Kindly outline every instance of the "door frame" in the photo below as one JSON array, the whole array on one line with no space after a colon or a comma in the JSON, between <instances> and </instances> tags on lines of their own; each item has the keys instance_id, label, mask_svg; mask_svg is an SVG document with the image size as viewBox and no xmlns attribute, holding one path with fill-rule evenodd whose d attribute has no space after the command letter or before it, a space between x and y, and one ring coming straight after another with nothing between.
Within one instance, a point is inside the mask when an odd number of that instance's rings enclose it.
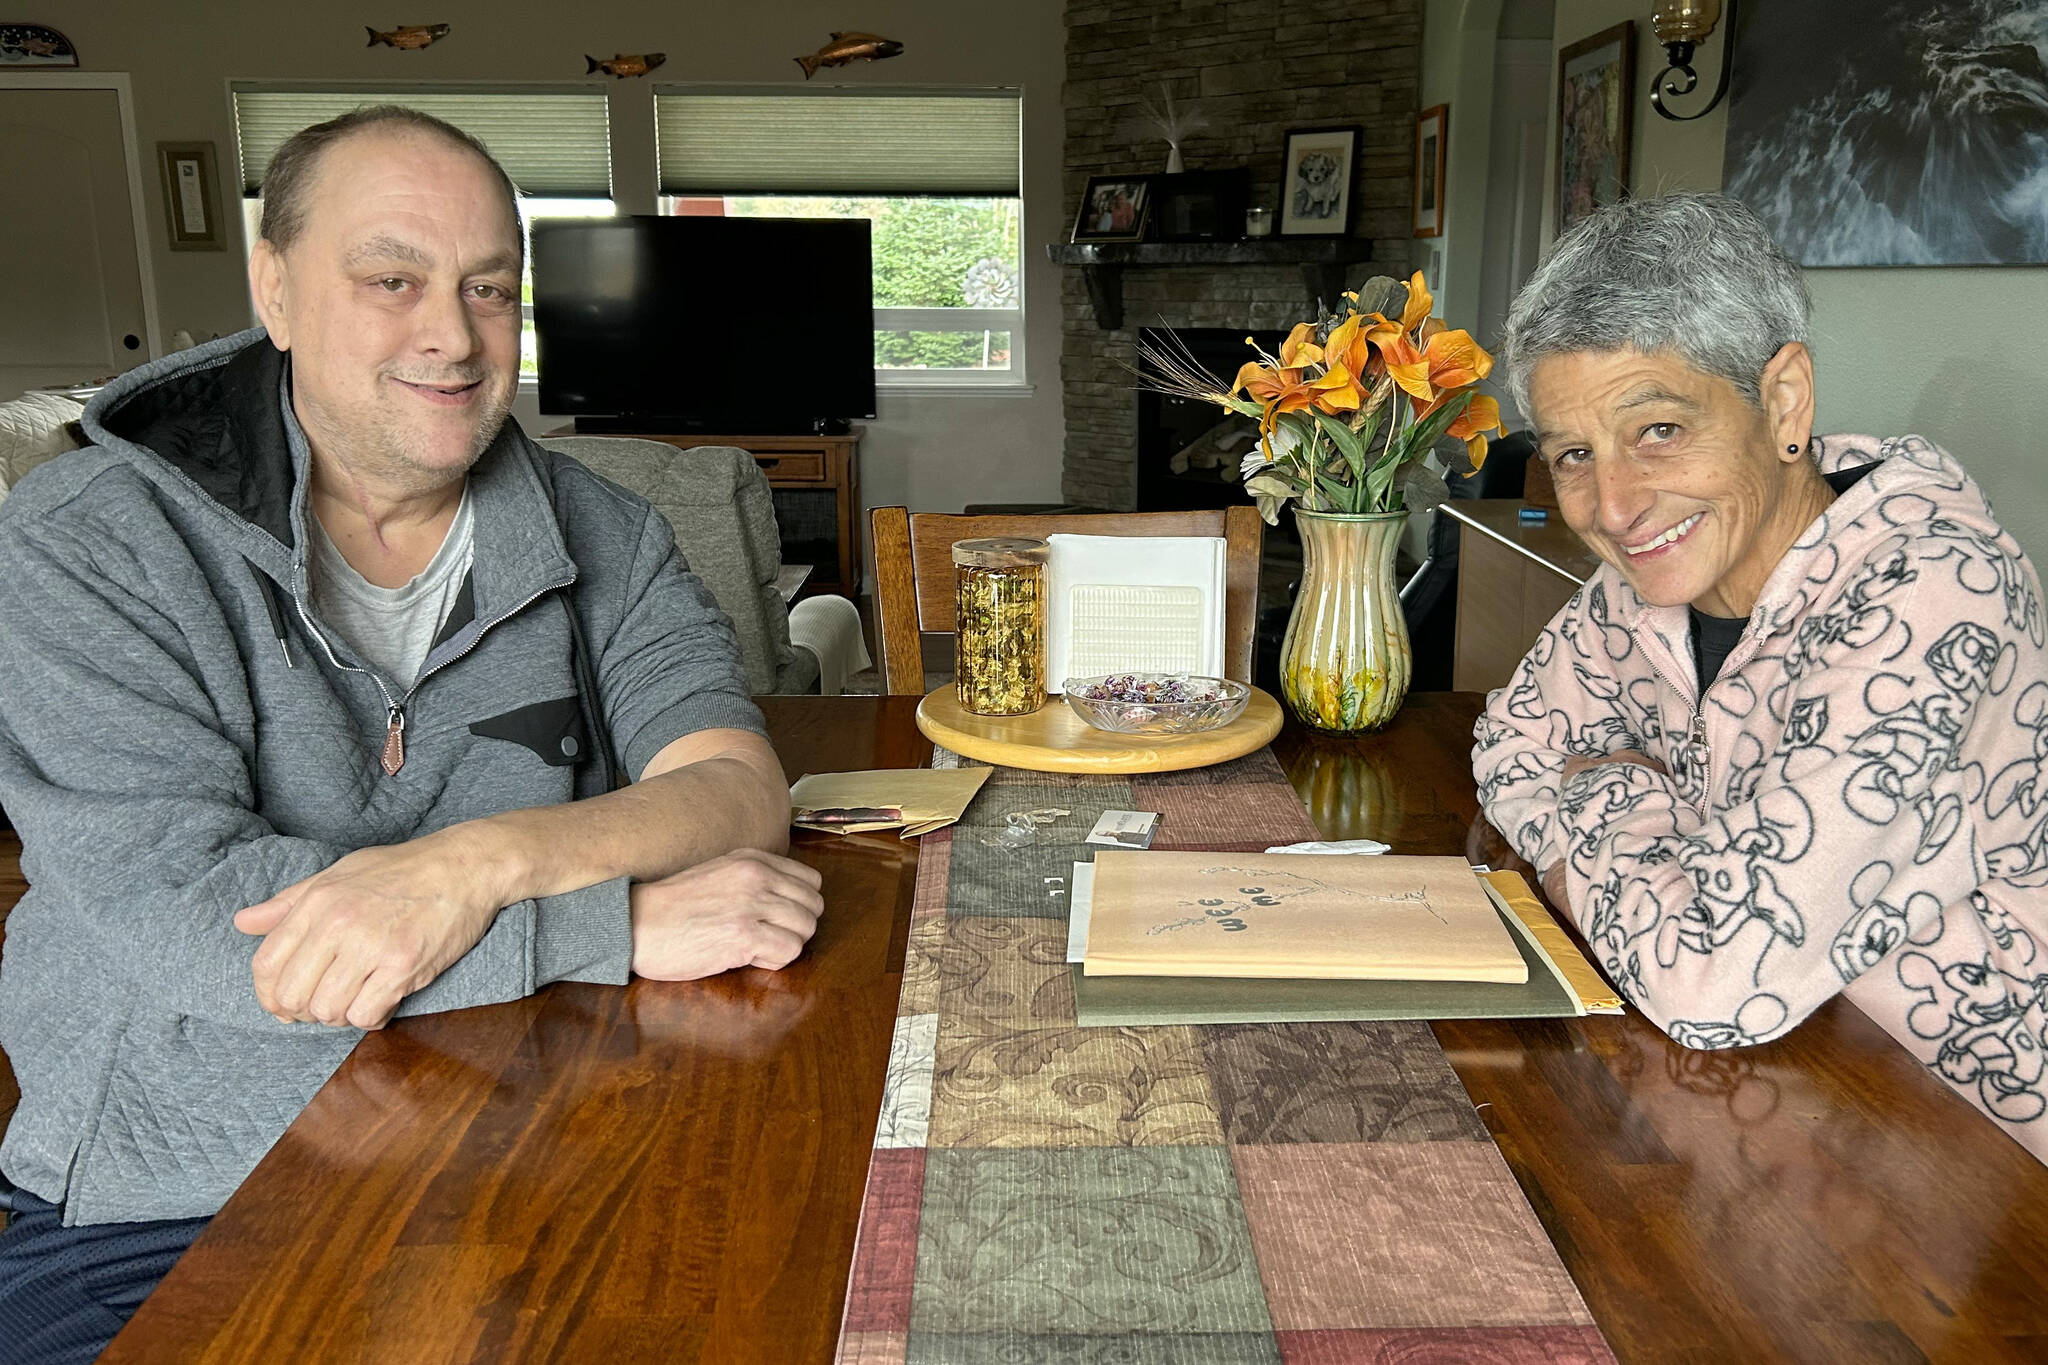
<instances>
[{"instance_id":1,"label":"door frame","mask_svg":"<svg viewBox=\"0 0 2048 1365\"><path fill-rule=\"evenodd\" d=\"M116 94L130 196L132 225L143 304L146 348L151 360L164 355L158 313L158 305L149 232L149 215L146 210L130 80L128 72L89 72L67 71L42 73L0 72L0 89L110 89Z\"/></svg>"}]
</instances>

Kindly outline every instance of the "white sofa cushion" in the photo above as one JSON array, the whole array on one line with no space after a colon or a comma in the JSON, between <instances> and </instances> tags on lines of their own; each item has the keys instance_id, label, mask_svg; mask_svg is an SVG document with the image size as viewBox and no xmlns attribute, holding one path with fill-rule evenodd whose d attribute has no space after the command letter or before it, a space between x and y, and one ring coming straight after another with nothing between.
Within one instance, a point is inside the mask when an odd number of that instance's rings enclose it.
<instances>
[{"instance_id":1,"label":"white sofa cushion","mask_svg":"<svg viewBox=\"0 0 2048 1365\"><path fill-rule=\"evenodd\" d=\"M70 398L48 393L29 393L0 405L0 499L27 472L57 455L77 446L66 430L67 424L76 420L83 411L83 405Z\"/></svg>"}]
</instances>

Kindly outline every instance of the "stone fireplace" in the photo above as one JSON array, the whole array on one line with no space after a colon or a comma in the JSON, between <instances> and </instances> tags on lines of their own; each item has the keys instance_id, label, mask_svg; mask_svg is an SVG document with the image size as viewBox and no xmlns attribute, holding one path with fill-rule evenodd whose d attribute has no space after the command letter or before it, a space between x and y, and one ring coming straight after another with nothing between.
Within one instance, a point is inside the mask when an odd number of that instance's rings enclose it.
<instances>
[{"instance_id":1,"label":"stone fireplace","mask_svg":"<svg viewBox=\"0 0 2048 1365\"><path fill-rule=\"evenodd\" d=\"M1165 146L1140 117L1141 100L1159 102L1162 84L1180 107L1198 110L1206 124L1181 147L1188 170L1250 166L1253 204L1275 204L1286 130L1355 123L1363 129L1354 183L1353 235L1370 240L1372 260L1345 268L1346 288L1376 273L1406 274L1414 128L1419 86L1422 0L1336 0L1312 11L1267 0L1194 3L1190 0L1069 0L1064 201L1071 213L1090 175L1160 170ZM1062 380L1066 434L1061 495L1072 504L1133 511L1153 498L1188 495L1139 470L1139 397L1135 392L1136 344L1140 328L1213 329L1227 339L1219 371L1227 378L1249 354L1241 343L1247 332L1280 332L1305 317L1313 301L1298 265L1233 263L1131 266L1121 270L1122 325L1101 328L1081 267L1062 267Z\"/></svg>"},{"instance_id":2,"label":"stone fireplace","mask_svg":"<svg viewBox=\"0 0 2048 1365\"><path fill-rule=\"evenodd\" d=\"M1134 476L1134 510L1169 511L1229 507L1245 500L1237 475L1242 459L1256 444L1256 424L1207 403L1139 389L1132 392ZM1243 328L1144 328L1137 330L1147 349L1168 343L1182 349L1211 373L1227 378L1251 355L1245 343L1248 333ZM1283 332L1254 330L1248 334L1271 354L1284 336Z\"/></svg>"}]
</instances>

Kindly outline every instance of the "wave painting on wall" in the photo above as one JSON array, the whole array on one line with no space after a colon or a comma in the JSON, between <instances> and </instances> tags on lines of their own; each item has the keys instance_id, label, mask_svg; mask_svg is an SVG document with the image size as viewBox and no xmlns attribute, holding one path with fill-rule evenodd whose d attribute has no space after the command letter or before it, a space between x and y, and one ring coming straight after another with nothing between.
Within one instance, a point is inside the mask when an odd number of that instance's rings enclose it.
<instances>
[{"instance_id":1,"label":"wave painting on wall","mask_svg":"<svg viewBox=\"0 0 2048 1365\"><path fill-rule=\"evenodd\" d=\"M1858 6L1762 4L1744 13L1731 85L1725 188L1757 210L1795 259L1808 266L2035 264L2048 262L2048 0L1869 0Z\"/></svg>"}]
</instances>

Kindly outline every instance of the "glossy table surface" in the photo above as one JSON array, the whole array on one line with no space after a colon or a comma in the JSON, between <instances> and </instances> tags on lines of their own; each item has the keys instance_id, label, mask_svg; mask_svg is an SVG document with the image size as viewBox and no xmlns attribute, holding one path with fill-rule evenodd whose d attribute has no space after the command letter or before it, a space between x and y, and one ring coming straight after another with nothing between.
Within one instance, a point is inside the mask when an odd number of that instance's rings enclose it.
<instances>
[{"instance_id":1,"label":"glossy table surface","mask_svg":"<svg viewBox=\"0 0 2048 1365\"><path fill-rule=\"evenodd\" d=\"M832 1356L894 1012L916 853L891 837L800 835L796 854L823 871L829 910L807 957L781 975L749 971L690 985L558 986L513 1004L403 1021L365 1040L103 1357L108 1362L826 1362ZM1680 1050L1639 1017L1437 1024L1439 1039L1622 1361L2018 1361L2048 1357L2048 1172L1839 999L1785 1040L1740 1052ZM1476 695L1421 694L1380 735L1341 741L1286 730L1273 746L1327 838L1370 835L1412 853L1462 852L1506 866L1513 858L1476 817L1468 757ZM763 699L788 773L918 764L930 753L912 721L916 698Z\"/></svg>"}]
</instances>

